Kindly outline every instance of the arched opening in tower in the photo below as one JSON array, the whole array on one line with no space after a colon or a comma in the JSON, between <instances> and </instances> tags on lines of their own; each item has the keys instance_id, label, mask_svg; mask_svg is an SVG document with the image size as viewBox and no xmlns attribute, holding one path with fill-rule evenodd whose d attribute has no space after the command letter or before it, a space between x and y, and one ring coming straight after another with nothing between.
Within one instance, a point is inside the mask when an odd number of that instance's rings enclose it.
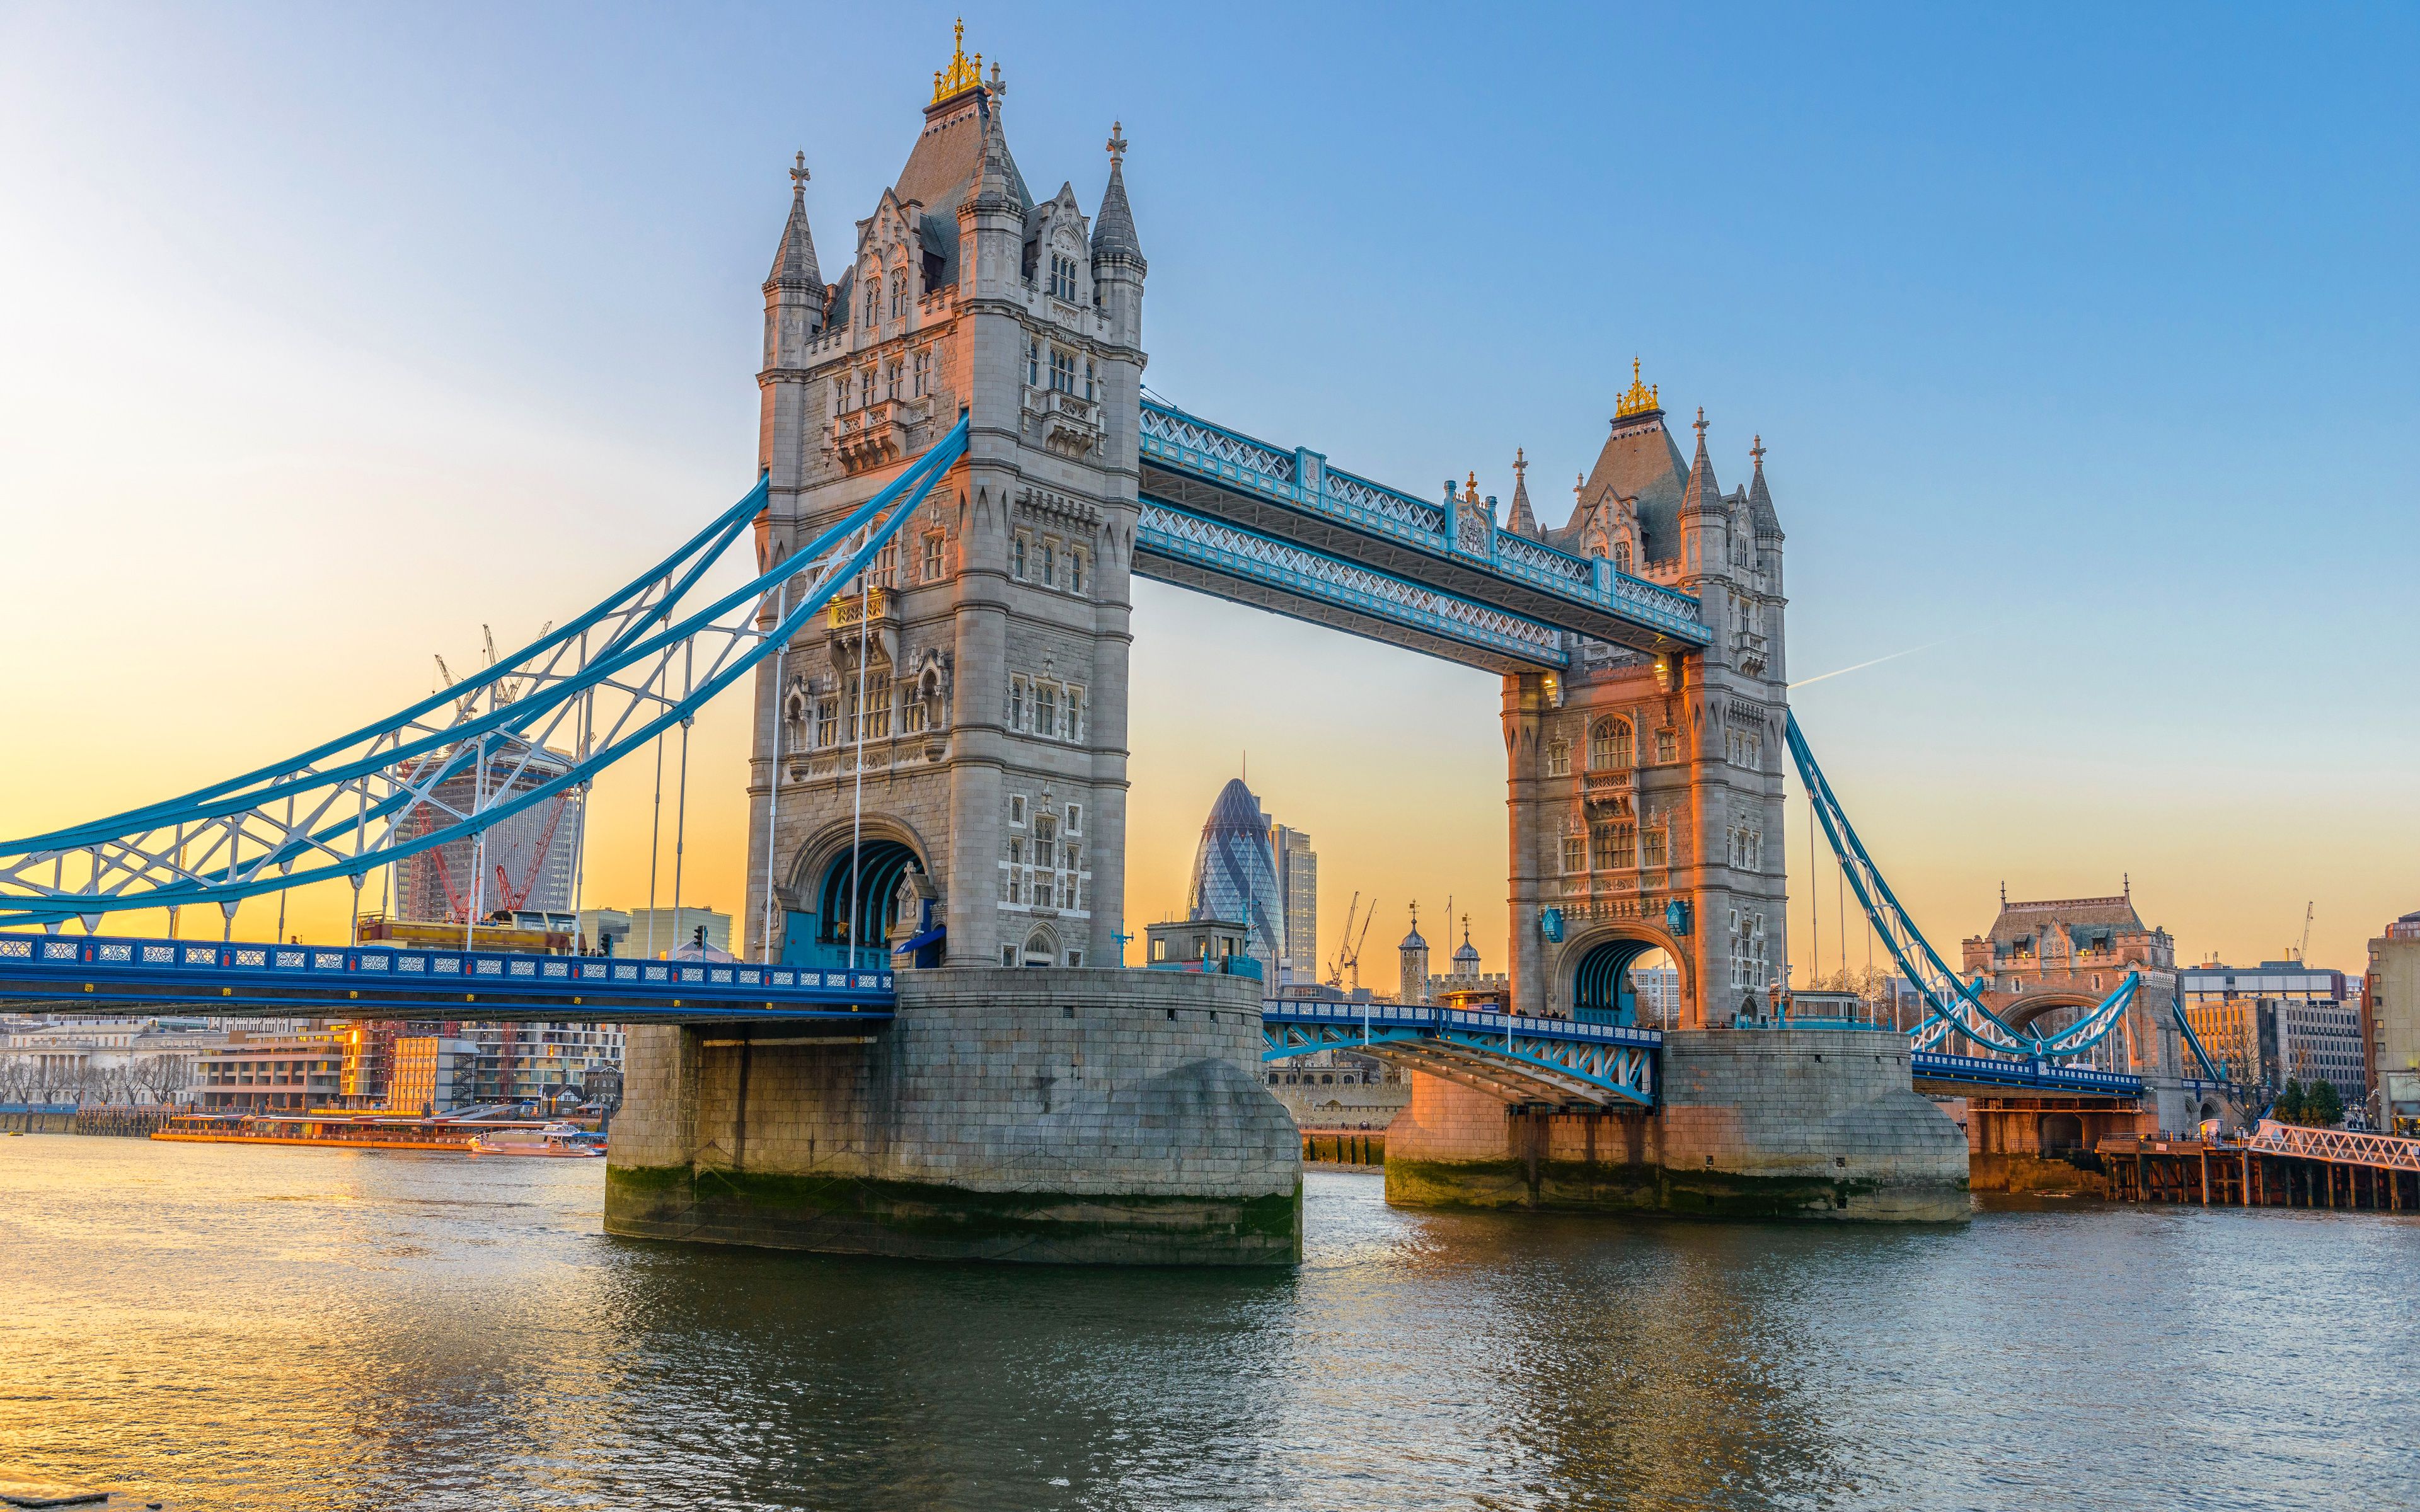
<instances>
[{"instance_id":1,"label":"arched opening in tower","mask_svg":"<svg viewBox=\"0 0 2420 1512\"><path fill-rule=\"evenodd\" d=\"M1583 956L1575 971L1572 994L1573 1016L1580 1022L1665 1028L1677 1020L1679 988L1677 968L1667 951L1651 942L1640 940L1614 940L1597 946Z\"/></svg>"},{"instance_id":2,"label":"arched opening in tower","mask_svg":"<svg viewBox=\"0 0 2420 1512\"><path fill-rule=\"evenodd\" d=\"M888 949L903 925L921 927L909 872L923 872L923 861L908 844L891 839L868 839L854 850L844 845L827 864L814 892L816 906L809 930L795 930L785 942L784 960L796 964L880 969L888 964Z\"/></svg>"}]
</instances>

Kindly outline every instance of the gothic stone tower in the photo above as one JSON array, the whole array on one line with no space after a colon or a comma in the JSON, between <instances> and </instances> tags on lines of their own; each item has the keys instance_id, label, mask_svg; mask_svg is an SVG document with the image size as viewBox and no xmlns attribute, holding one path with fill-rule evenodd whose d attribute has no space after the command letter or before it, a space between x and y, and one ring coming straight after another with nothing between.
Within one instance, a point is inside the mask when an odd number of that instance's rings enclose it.
<instances>
[{"instance_id":1,"label":"gothic stone tower","mask_svg":"<svg viewBox=\"0 0 2420 1512\"><path fill-rule=\"evenodd\" d=\"M908 161L858 227L848 264L826 284L809 230L803 160L766 295L760 456L769 497L756 540L773 562L873 495L968 416L970 442L860 585L768 662L756 687L747 948L803 964L915 962L896 978L895 1014L874 1033L818 1038L789 1026L634 1026L604 1209L613 1234L914 1257L1119 1263L1289 1264L1300 1250L1300 1135L1259 1072L1259 982L1243 976L1115 970L1123 916L1129 567L1135 525L1143 263L1125 191L1118 132L1096 219L1087 222L1070 187L1036 205L1005 145L998 69L987 82L961 52L940 74Z\"/></svg>"},{"instance_id":2,"label":"gothic stone tower","mask_svg":"<svg viewBox=\"0 0 2420 1512\"><path fill-rule=\"evenodd\" d=\"M946 935L915 956L918 964L1116 964L1123 915L1130 551L1135 529L1141 301L1145 270L1121 174L1125 141L1115 133L1097 218L1087 221L1070 186L1035 204L1006 145L998 65L987 82L961 52L940 75L907 163L857 228L849 263L824 283L807 220L803 154L766 297L760 463L770 484L758 549L775 561L873 494L968 414L970 446L861 585L759 672L751 787L748 949L798 963L842 964L856 943L889 948L941 925ZM853 870L850 840L861 780L861 842Z\"/></svg>"},{"instance_id":3,"label":"gothic stone tower","mask_svg":"<svg viewBox=\"0 0 2420 1512\"><path fill-rule=\"evenodd\" d=\"M1616 570L1697 596L1714 640L1701 655L1652 656L1579 640L1568 674L1507 677L1503 703L1510 790L1513 996L1519 1011L1624 1021L1636 1009L1627 973L1636 959L1660 947L1678 964L1681 1026L1704 1028L1764 1011L1786 972L1781 765L1787 683L1783 630L1783 538L1761 470L1761 440L1751 484L1726 496L1717 488L1700 409L1694 460L1684 465L1654 391L1639 382L1621 400L1594 470L1577 485L1574 514L1561 529L1539 530L1521 481L1509 527L1582 555L1607 557Z\"/></svg>"}]
</instances>

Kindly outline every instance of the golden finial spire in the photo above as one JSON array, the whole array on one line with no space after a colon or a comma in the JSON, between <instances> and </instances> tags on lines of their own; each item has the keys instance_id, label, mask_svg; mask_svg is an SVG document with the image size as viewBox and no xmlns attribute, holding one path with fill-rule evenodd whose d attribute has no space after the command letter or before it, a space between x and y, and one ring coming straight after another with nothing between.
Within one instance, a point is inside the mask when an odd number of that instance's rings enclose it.
<instances>
[{"instance_id":1,"label":"golden finial spire","mask_svg":"<svg viewBox=\"0 0 2420 1512\"><path fill-rule=\"evenodd\" d=\"M1646 386L1641 379L1639 360L1634 357L1634 384L1618 399L1616 414L1617 419L1648 412L1660 409L1660 387Z\"/></svg>"},{"instance_id":2,"label":"golden finial spire","mask_svg":"<svg viewBox=\"0 0 2420 1512\"><path fill-rule=\"evenodd\" d=\"M1463 502L1475 504L1478 501L1475 470L1468 473Z\"/></svg>"},{"instance_id":3,"label":"golden finial spire","mask_svg":"<svg viewBox=\"0 0 2420 1512\"><path fill-rule=\"evenodd\" d=\"M955 22L954 54L948 67L936 72L934 102L939 102L971 88L982 87L982 55L977 53L970 61L963 47L964 28L963 17Z\"/></svg>"},{"instance_id":4,"label":"golden finial spire","mask_svg":"<svg viewBox=\"0 0 2420 1512\"><path fill-rule=\"evenodd\" d=\"M1513 466L1516 475L1525 475L1527 463L1524 449L1516 445L1516 455Z\"/></svg>"}]
</instances>

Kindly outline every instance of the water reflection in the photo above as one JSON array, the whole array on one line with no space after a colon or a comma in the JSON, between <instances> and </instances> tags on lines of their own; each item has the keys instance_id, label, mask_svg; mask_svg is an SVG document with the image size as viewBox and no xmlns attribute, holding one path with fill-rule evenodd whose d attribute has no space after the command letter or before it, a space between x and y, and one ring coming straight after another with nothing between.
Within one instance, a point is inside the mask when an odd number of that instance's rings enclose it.
<instances>
[{"instance_id":1,"label":"water reflection","mask_svg":"<svg viewBox=\"0 0 2420 1512\"><path fill-rule=\"evenodd\" d=\"M1403 1213L1385 1208L1375 1178L1311 1175L1308 1261L1295 1273L1082 1271L896 1264L614 1242L595 1231L600 1174L588 1165L54 1138L0 1141L0 1239L13 1304L0 1343L0 1461L229 1508L711 1505L860 1508L2055 1506L2392 1504L2412 1479L2412 1319L2416 1227L2389 1218L2093 1210L1992 1214L1962 1229L1856 1230Z\"/></svg>"}]
</instances>

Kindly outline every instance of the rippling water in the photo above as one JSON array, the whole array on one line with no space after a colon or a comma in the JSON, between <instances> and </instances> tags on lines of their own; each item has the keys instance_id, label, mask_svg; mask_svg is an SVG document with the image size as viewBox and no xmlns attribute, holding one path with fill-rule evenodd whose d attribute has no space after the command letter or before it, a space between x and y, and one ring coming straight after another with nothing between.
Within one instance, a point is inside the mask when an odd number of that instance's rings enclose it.
<instances>
[{"instance_id":1,"label":"rippling water","mask_svg":"<svg viewBox=\"0 0 2420 1512\"><path fill-rule=\"evenodd\" d=\"M0 1139L0 1464L164 1496L192 1508L765 1507L768 1508L2410 1507L2420 1504L2420 1224L2397 1217L2092 1208L1986 1213L1963 1228L1886 1230L1404 1213L1385 1208L1375 1177L1311 1174L1307 1262L1290 1275L919 1265L633 1243L598 1235L601 1165L51 1137Z\"/></svg>"}]
</instances>

